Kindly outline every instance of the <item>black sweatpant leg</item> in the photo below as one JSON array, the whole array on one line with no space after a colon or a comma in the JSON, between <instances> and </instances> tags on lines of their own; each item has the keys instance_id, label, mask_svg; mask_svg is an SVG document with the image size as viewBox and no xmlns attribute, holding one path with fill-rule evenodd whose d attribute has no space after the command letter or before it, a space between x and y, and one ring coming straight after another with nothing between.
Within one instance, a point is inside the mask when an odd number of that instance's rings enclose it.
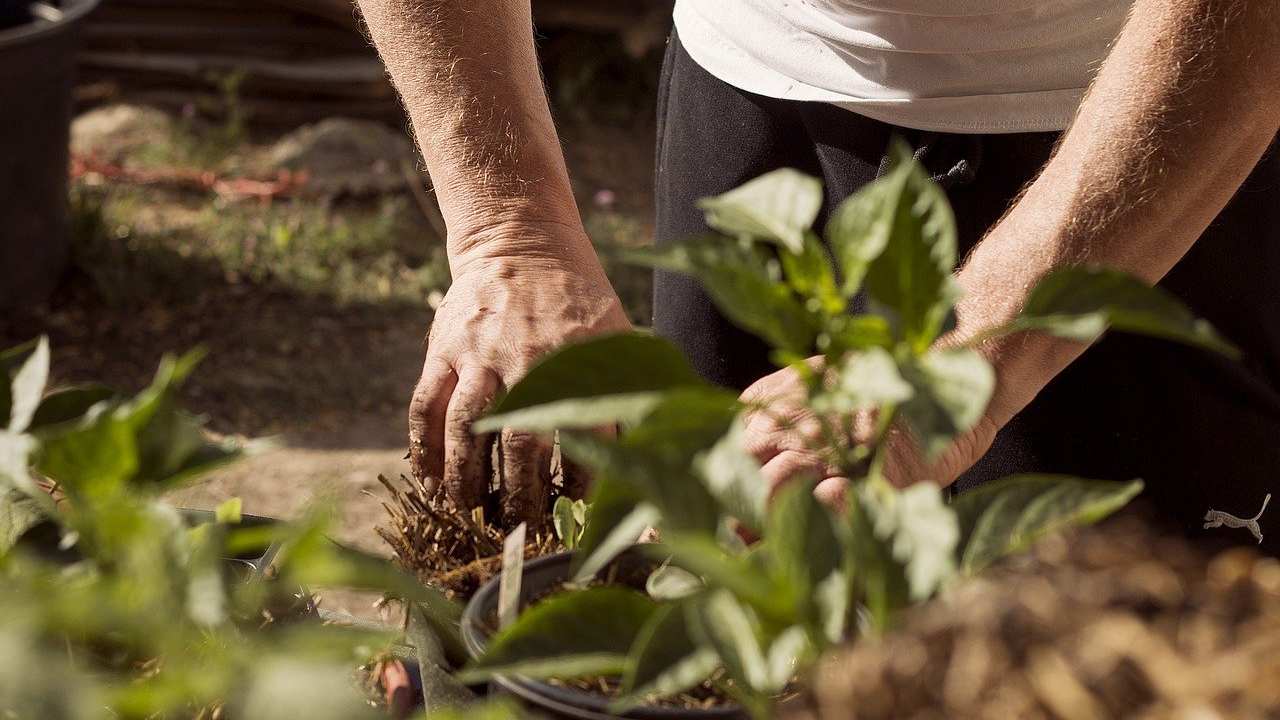
<instances>
[{"instance_id":1,"label":"black sweatpant leg","mask_svg":"<svg viewBox=\"0 0 1280 720\"><path fill-rule=\"evenodd\" d=\"M1213 225L1161 283L1243 349L1245 358L1238 361L1168 342L1116 333L1107 335L1067 369L999 433L992 448L954 487L961 491L1016 472L1056 472L1110 480L1145 479L1149 497L1173 519L1196 533L1208 508L1253 517L1267 492L1280 491L1280 155L1274 145ZM921 162L936 176L947 176L947 193L956 213L961 256L970 251L1050 157L1057 134L957 135L920 132L894 127L827 105L773 100L737 90L701 70L672 37L661 84L656 183L657 243L672 242L706 230L696 200L729 190L758 175L786 166L822 177L828 193L820 224L833 204L874 179L891 138L896 135L925 152ZM658 333L674 341L707 380L741 389L774 370L764 344L725 321L695 281L660 271L655 278L654 326ZM1280 553L1280 506L1261 519L1267 550ZM1253 542L1246 531L1223 528L1209 531L1224 539Z\"/></svg>"},{"instance_id":2,"label":"black sweatpant leg","mask_svg":"<svg viewBox=\"0 0 1280 720\"><path fill-rule=\"evenodd\" d=\"M658 106L658 136L656 154L656 236L659 243L682 239L707 231L702 212L695 206L698 199L727 191L770 170L791 166L816 175L818 167L803 127L786 102L745 93L712 78L691 60L673 35L664 63ZM679 346L703 376L714 383L741 389L773 370L764 343L723 319L698 283L680 274L658 271L654 281L654 330Z\"/></svg>"}]
</instances>

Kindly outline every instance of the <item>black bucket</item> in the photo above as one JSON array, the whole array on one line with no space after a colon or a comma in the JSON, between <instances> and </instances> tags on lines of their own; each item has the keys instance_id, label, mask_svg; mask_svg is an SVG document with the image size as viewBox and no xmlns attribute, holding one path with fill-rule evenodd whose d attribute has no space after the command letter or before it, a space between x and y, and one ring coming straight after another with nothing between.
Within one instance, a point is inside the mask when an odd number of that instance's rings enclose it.
<instances>
[{"instance_id":1,"label":"black bucket","mask_svg":"<svg viewBox=\"0 0 1280 720\"><path fill-rule=\"evenodd\" d=\"M70 245L70 224L68 202L69 139L76 57L82 21L99 0L0 0L0 309L41 302L56 285L67 263Z\"/></svg>"},{"instance_id":2,"label":"black bucket","mask_svg":"<svg viewBox=\"0 0 1280 720\"><path fill-rule=\"evenodd\" d=\"M568 720L617 720L621 718L633 720L746 720L748 716L739 706L730 705L706 709L689 709L659 706L641 706L628 711L620 716L609 711L610 698L515 676L496 676L491 683L494 691L514 697L540 715ZM473 659L482 653L492 631L491 625L497 611L499 578L495 577L479 589L468 603L461 620L462 637L467 650ZM545 594L547 590L569 579L573 553L560 553L525 563L520 593L522 606ZM634 549L621 555L614 562L621 576L629 576L645 565L651 570L654 562L643 553Z\"/></svg>"}]
</instances>

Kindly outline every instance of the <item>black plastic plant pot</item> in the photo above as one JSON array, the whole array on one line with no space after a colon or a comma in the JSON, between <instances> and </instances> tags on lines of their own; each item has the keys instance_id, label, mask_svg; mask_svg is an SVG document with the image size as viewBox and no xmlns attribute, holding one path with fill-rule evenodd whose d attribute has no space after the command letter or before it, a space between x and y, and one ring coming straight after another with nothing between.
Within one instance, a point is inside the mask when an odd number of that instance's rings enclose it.
<instances>
[{"instance_id":1,"label":"black plastic plant pot","mask_svg":"<svg viewBox=\"0 0 1280 720\"><path fill-rule=\"evenodd\" d=\"M0 129L0 252L0 308L32 304L43 299L55 286L68 260L70 249L70 223L68 203L69 139L76 55L82 21L100 0L0 0Z\"/></svg>"},{"instance_id":2,"label":"black plastic plant pot","mask_svg":"<svg viewBox=\"0 0 1280 720\"><path fill-rule=\"evenodd\" d=\"M701 709L660 706L641 706L620 715L608 711L611 698L517 676L498 675L491 681L491 691L513 697L532 710L549 717L577 720L615 720L619 718L638 720L745 720L748 716L740 707L730 705ZM474 659L481 655L494 629L499 593L499 578L495 577L480 588L469 601L461 619L461 633L469 655ZM537 559L525 564L519 601L522 607L547 594L569 578L573 553L566 552ZM634 549L622 554L607 568L600 573L600 577L643 578L656 566L653 560L638 550Z\"/></svg>"}]
</instances>

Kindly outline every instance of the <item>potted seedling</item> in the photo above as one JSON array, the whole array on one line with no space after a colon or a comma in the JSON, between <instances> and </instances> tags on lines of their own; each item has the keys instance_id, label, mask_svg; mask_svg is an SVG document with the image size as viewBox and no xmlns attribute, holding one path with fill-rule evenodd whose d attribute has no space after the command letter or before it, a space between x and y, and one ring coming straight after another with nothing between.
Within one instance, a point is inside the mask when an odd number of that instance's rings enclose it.
<instances>
[{"instance_id":1,"label":"potted seedling","mask_svg":"<svg viewBox=\"0 0 1280 720\"><path fill-rule=\"evenodd\" d=\"M1044 475L1009 477L948 502L938 487L928 484L896 489L885 478L886 439L893 428L907 429L926 456L935 456L979 420L992 394L996 374L972 345L940 347L935 343L951 326L956 248L954 219L942 191L901 147L888 174L836 207L822 242L811 227L823 197L818 181L792 171L778 171L703 204L714 234L658 249L626 253L634 261L690 274L700 280L728 318L770 343L780 364L793 366L807 379L807 401L825 440L812 450L852 482L838 509L815 500L811 483L793 482L770 499L758 465L742 446L743 413L770 412L700 380L673 345L635 332L588 340L551 354L510 390L476 431L507 427L558 435L562 452L594 473L589 522L574 538L575 552L526 566L518 618L494 625L495 582L476 593L467 611L467 639L475 657L462 674L469 681L491 680L536 708L573 717L745 714L764 718L805 679L816 658L833 646L888 629L903 610L1061 526L1098 521L1141 491L1141 481L1117 483ZM1033 289L1019 319L984 336L1033 331L1089 342L1110 328L1145 333L1230 354L1234 349L1165 292L1115 271L1080 267L1054 272ZM661 709L661 703L707 685L737 707ZM604 693L566 686L575 678L610 678ZM662 542L633 547L638 534L656 527ZM870 312L851 313L852 299L865 292ZM617 424L617 437L600 435L598 427ZM850 431L869 417L871 432Z\"/></svg>"}]
</instances>

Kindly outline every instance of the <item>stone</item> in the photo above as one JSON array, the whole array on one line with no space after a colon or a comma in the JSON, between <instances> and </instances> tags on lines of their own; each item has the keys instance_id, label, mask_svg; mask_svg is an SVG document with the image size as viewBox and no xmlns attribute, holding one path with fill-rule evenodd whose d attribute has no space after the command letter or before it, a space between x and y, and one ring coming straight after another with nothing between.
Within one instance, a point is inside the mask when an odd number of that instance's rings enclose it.
<instances>
[{"instance_id":1,"label":"stone","mask_svg":"<svg viewBox=\"0 0 1280 720\"><path fill-rule=\"evenodd\" d=\"M405 133L378 122L335 117L302 127L280 138L266 153L262 171L268 175L283 170L295 172L304 171L309 175L302 192L315 195L334 195L338 194L371 195L404 191L407 187L404 167L415 168L417 160L416 151Z\"/></svg>"},{"instance_id":2,"label":"stone","mask_svg":"<svg viewBox=\"0 0 1280 720\"><path fill-rule=\"evenodd\" d=\"M172 143L174 120L169 114L156 108L126 104L112 104L90 110L75 118L71 126L71 150L75 155L88 156L110 163L123 164L145 152L150 145Z\"/></svg>"}]
</instances>

